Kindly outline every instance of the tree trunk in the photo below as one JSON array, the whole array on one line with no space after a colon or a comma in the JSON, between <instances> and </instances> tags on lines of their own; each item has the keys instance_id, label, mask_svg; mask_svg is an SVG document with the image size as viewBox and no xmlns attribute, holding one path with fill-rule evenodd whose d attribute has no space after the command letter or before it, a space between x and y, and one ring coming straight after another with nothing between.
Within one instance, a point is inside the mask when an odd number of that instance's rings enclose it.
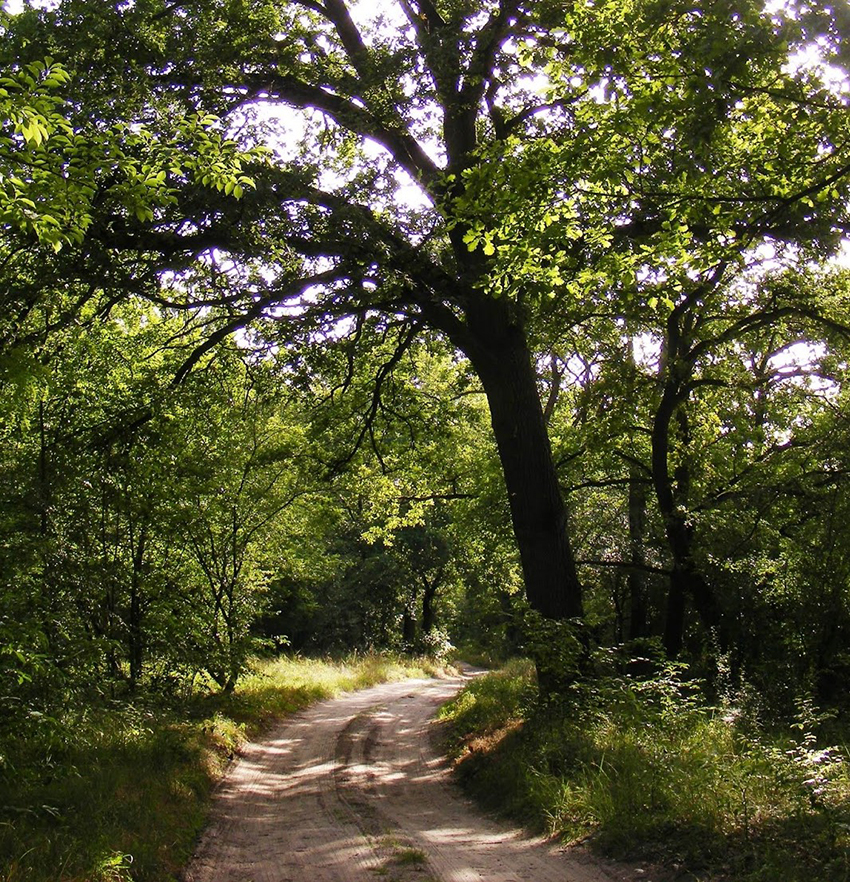
<instances>
[{"instance_id":1,"label":"tree trunk","mask_svg":"<svg viewBox=\"0 0 850 882\"><path fill-rule=\"evenodd\" d=\"M560 490L538 390L536 372L523 328L505 299L484 298L467 310L468 327L475 344L466 351L482 382L489 406L493 430L504 475L514 532L520 556L528 601L531 607L547 618L563 619L583 616L582 595L567 531L567 510Z\"/></svg>"},{"instance_id":2,"label":"tree trunk","mask_svg":"<svg viewBox=\"0 0 850 882\"><path fill-rule=\"evenodd\" d=\"M667 657L671 659L677 658L681 652L684 636L686 608L686 579L681 569L677 567L674 560L674 567L669 580L665 626L663 638L664 647Z\"/></svg>"},{"instance_id":3,"label":"tree trunk","mask_svg":"<svg viewBox=\"0 0 850 882\"><path fill-rule=\"evenodd\" d=\"M48 522L51 491L48 474L48 457L44 402L43 397L39 402L39 449L38 472L38 505L40 524L40 534L43 548L48 532Z\"/></svg>"},{"instance_id":4,"label":"tree trunk","mask_svg":"<svg viewBox=\"0 0 850 882\"><path fill-rule=\"evenodd\" d=\"M630 557L631 568L628 575L628 583L630 603L628 636L631 641L648 635L648 621L645 574L643 568L645 563L644 546L644 537L647 501L646 487L635 465L630 466L630 475L628 497L628 510Z\"/></svg>"},{"instance_id":5,"label":"tree trunk","mask_svg":"<svg viewBox=\"0 0 850 882\"><path fill-rule=\"evenodd\" d=\"M682 650L686 617L687 600L691 599L700 618L707 630L715 632L724 644L719 608L711 586L695 566L693 559L694 536L692 527L687 520L688 489L690 476L687 466L683 464L676 470L675 483L669 471L670 425L674 415L681 405L679 387L675 380L668 380L655 416L652 435L652 465L653 481L660 511L664 519L666 534L673 564L669 587L664 637L664 644L668 657L676 658Z\"/></svg>"},{"instance_id":6,"label":"tree trunk","mask_svg":"<svg viewBox=\"0 0 850 882\"><path fill-rule=\"evenodd\" d=\"M133 690L141 678L143 669L142 589L141 585L147 536L147 525L143 520L138 537L134 536L134 531L131 523L130 534L132 557L132 564L128 629L128 649L130 672L130 685Z\"/></svg>"},{"instance_id":7,"label":"tree trunk","mask_svg":"<svg viewBox=\"0 0 850 882\"><path fill-rule=\"evenodd\" d=\"M428 634L435 629L436 619L434 607L434 601L439 586L442 579L442 570L430 581L423 577L424 587L422 602L422 634Z\"/></svg>"},{"instance_id":8,"label":"tree trunk","mask_svg":"<svg viewBox=\"0 0 850 882\"><path fill-rule=\"evenodd\" d=\"M402 621L402 640L405 651L412 651L415 645L416 639L416 620L410 609L406 608L404 611Z\"/></svg>"}]
</instances>

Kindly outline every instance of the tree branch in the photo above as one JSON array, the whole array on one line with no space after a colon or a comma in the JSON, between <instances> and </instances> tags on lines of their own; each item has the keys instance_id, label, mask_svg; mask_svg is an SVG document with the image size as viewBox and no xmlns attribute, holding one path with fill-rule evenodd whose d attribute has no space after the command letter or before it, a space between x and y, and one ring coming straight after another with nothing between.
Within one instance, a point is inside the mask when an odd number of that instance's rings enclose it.
<instances>
[{"instance_id":1,"label":"tree branch","mask_svg":"<svg viewBox=\"0 0 850 882\"><path fill-rule=\"evenodd\" d=\"M306 82L291 74L278 73L267 76L247 74L244 79L249 91L242 103L260 100L265 95L300 109L312 108L323 112L343 128L357 135L369 137L384 146L398 164L414 179L433 192L440 173L439 168L411 135L402 129L389 127L377 120L367 109L356 104L352 101L326 89Z\"/></svg>"},{"instance_id":2,"label":"tree branch","mask_svg":"<svg viewBox=\"0 0 850 882\"><path fill-rule=\"evenodd\" d=\"M336 269L312 277L299 279L289 284L282 290L278 289L262 297L257 298L251 306L209 335L192 353L179 368L172 379L172 387L180 384L204 355L236 331L245 327L270 307L295 294L303 292L314 285L337 281L347 277Z\"/></svg>"},{"instance_id":3,"label":"tree branch","mask_svg":"<svg viewBox=\"0 0 850 882\"><path fill-rule=\"evenodd\" d=\"M368 437L384 471L384 465L373 434L374 424L381 406L381 397L384 383L398 364L421 330L421 325L417 321L409 324L407 332L400 339L392 356L377 371L372 388L372 398L364 418L362 427L353 445L347 454L331 464L329 470L331 475L338 474L350 463Z\"/></svg>"},{"instance_id":4,"label":"tree branch","mask_svg":"<svg viewBox=\"0 0 850 882\"><path fill-rule=\"evenodd\" d=\"M646 564L630 563L619 561L612 561L593 559L577 559L575 564L580 565L603 567L622 569L630 571L642 571L667 576L671 574L671 570Z\"/></svg>"}]
</instances>

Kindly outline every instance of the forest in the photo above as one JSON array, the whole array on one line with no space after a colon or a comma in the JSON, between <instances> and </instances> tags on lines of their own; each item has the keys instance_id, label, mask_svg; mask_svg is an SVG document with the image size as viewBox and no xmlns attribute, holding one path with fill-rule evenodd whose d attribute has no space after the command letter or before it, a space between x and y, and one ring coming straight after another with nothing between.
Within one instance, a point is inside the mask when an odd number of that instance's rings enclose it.
<instances>
[{"instance_id":1,"label":"forest","mask_svg":"<svg viewBox=\"0 0 850 882\"><path fill-rule=\"evenodd\" d=\"M396 656L513 664L448 709L472 784L567 839L596 838L609 853L680 860L697 879L794 879L850 879L850 408L844 383L850 371L850 9L845 0L492 0L59 0L0 9L0 881L173 879L177 859L125 862L123 844L96 840L97 857L72 858L56 784L81 775L80 744L105 756L110 728L125 745L151 731L181 763L180 717L233 706L260 666L285 657ZM626 803L607 815L593 800L555 810L540 795L494 796L501 769L520 758L539 781L561 781L627 755L651 762L659 806ZM692 787L718 791L718 819L670 817L689 755L703 771L720 756L734 764ZM782 807L757 804L755 780L765 793L784 786ZM673 740L647 760L652 740ZM589 744L603 729L618 742ZM468 747L484 730L492 745Z\"/></svg>"}]
</instances>

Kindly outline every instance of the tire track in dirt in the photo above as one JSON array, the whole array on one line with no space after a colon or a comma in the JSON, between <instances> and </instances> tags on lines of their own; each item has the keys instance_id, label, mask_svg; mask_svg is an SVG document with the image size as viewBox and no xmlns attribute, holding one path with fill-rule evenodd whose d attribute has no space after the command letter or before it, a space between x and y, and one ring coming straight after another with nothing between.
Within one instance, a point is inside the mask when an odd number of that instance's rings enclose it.
<instances>
[{"instance_id":1,"label":"tire track in dirt","mask_svg":"<svg viewBox=\"0 0 850 882\"><path fill-rule=\"evenodd\" d=\"M263 741L250 745L228 774L216 796L211 821L184 876L185 882L402 882L620 882L631 875L605 868L591 858L562 850L481 815L451 782L449 770L431 744L430 722L437 708L463 685L464 677L433 680L410 680L382 685L320 703L284 721Z\"/></svg>"}]
</instances>

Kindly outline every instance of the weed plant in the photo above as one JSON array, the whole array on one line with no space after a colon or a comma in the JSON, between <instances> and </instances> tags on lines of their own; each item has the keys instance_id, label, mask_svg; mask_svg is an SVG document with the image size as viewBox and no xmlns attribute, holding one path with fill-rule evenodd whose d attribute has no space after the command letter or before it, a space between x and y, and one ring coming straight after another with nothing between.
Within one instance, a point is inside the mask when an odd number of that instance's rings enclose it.
<instances>
[{"instance_id":1,"label":"weed plant","mask_svg":"<svg viewBox=\"0 0 850 882\"><path fill-rule=\"evenodd\" d=\"M52 718L39 715L30 719L25 732L0 730L0 882L167 882L178 877L206 820L210 791L244 741L256 735L273 720L323 698L381 682L434 673L434 664L368 653L333 662L289 657L257 663L232 694L213 694L202 684L171 697L143 692L125 701L110 701L68 709Z\"/></svg>"},{"instance_id":2,"label":"weed plant","mask_svg":"<svg viewBox=\"0 0 850 882\"><path fill-rule=\"evenodd\" d=\"M475 681L441 711L449 726L449 746L462 782L490 808L513 817L529 827L572 843L584 840L609 856L661 863L677 878L744 882L845 882L850 876L850 769L845 748L818 745L815 718L804 709L795 724L779 734L766 732L732 705L709 707L696 685L687 682L675 666L647 679L607 676L575 686L574 695L542 706L535 701L533 667L516 662L508 668Z\"/></svg>"}]
</instances>

